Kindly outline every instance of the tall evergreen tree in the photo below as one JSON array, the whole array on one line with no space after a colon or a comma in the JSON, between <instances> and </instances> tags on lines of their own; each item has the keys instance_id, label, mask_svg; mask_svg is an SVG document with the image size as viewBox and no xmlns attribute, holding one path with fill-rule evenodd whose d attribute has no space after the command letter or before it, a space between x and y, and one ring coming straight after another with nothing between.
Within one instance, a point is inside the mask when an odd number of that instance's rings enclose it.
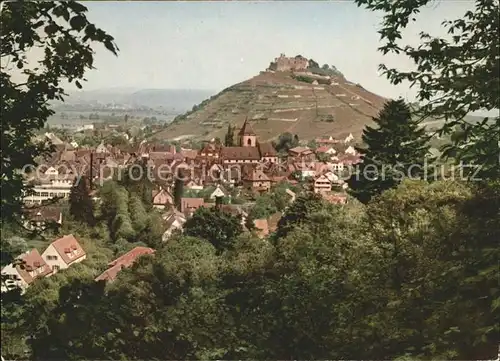
<instances>
[{"instance_id":1,"label":"tall evergreen tree","mask_svg":"<svg viewBox=\"0 0 500 361\"><path fill-rule=\"evenodd\" d=\"M147 210L152 208L152 193L153 187L150 170L145 160L140 160L135 163L129 168L124 171L121 184L126 187L128 191L139 196Z\"/></svg>"},{"instance_id":2,"label":"tall evergreen tree","mask_svg":"<svg viewBox=\"0 0 500 361\"><path fill-rule=\"evenodd\" d=\"M71 189L69 202L70 204L70 213L74 218L76 220L87 224L91 226L95 224L95 220L94 216L92 199L90 195L90 190L87 178L85 176L81 176L76 178L74 183Z\"/></svg>"},{"instance_id":3,"label":"tall evergreen tree","mask_svg":"<svg viewBox=\"0 0 500 361\"><path fill-rule=\"evenodd\" d=\"M388 101L377 117L371 118L379 126L375 128L367 126L363 132L362 138L365 147L356 149L362 154L362 162L356 166L355 171L348 180L351 194L363 203L369 202L371 198L388 189L396 187L405 177L422 178L426 175L425 167L430 158L426 158L429 152L428 138L425 133L425 129L419 126L419 121L412 119L411 110L404 100Z\"/></svg>"},{"instance_id":4,"label":"tall evergreen tree","mask_svg":"<svg viewBox=\"0 0 500 361\"><path fill-rule=\"evenodd\" d=\"M234 127L233 127L230 125L228 125L228 129L226 134L225 137L225 141L224 143L226 147L234 146Z\"/></svg>"},{"instance_id":5,"label":"tall evergreen tree","mask_svg":"<svg viewBox=\"0 0 500 361\"><path fill-rule=\"evenodd\" d=\"M184 189L184 183L181 176L180 178L178 173L174 181L173 198L174 196L174 204L177 209L180 210L181 204L181 199L183 195Z\"/></svg>"}]
</instances>

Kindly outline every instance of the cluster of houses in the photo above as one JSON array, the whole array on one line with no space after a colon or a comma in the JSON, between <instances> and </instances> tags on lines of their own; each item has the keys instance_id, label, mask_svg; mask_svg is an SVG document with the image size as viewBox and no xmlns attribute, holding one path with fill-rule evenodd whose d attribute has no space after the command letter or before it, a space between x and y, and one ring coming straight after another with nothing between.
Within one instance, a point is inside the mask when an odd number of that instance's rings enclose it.
<instances>
[{"instance_id":1,"label":"cluster of houses","mask_svg":"<svg viewBox=\"0 0 500 361\"><path fill-rule=\"evenodd\" d=\"M76 238L71 233L55 240L40 254L37 249L33 249L21 255L12 263L6 266L1 270L2 282L1 288L2 292L8 291L15 288L18 288L24 291L31 283L37 279L50 276L54 274L86 259L86 253Z\"/></svg>"},{"instance_id":2,"label":"cluster of houses","mask_svg":"<svg viewBox=\"0 0 500 361\"><path fill-rule=\"evenodd\" d=\"M47 277L49 277L78 263L83 261L87 258L87 254L78 241L72 234L57 239L51 243L41 254L35 248L20 255L10 264L1 269L2 282L1 287L1 292L7 292L14 289L20 289L22 294L35 280ZM119 272L123 269L129 267L140 257L144 255L152 255L156 251L147 247L135 247L135 248L109 263L107 269L94 280L99 281L111 282L115 280Z\"/></svg>"},{"instance_id":3,"label":"cluster of houses","mask_svg":"<svg viewBox=\"0 0 500 361\"><path fill-rule=\"evenodd\" d=\"M25 196L27 226L36 227L49 221L62 224L62 211L55 206L37 206L55 197L68 198L75 178L80 175L86 175L92 183L106 179L135 164L145 165L156 187L151 194L153 206L161 211L165 230L162 240L167 241L175 231L180 231L187 220L199 207L215 207L240 217L242 224L246 228L249 209L239 204L231 204L231 195L234 191L257 195L267 192L277 183L301 184L305 188L320 194L329 202L344 205L347 201L343 173L350 166L359 162L360 158L352 144L352 134L340 141L331 137L315 139L316 149L300 146L289 149L286 156L279 156L271 143L261 142L246 119L237 136L237 146L225 146L215 141L208 142L199 150L183 148L179 149L172 145L142 143L134 149L101 144L94 149L82 149L54 139L55 152L35 171L28 175L33 191ZM50 276L57 272L85 259L86 253L74 236L68 235L53 241L41 255L36 248L20 256L18 260L2 269L2 291L17 287L24 289L37 278ZM151 248L138 247L109 264L109 268L95 279L113 281L121 269L129 266L141 255L155 253ZM181 177L185 190L199 191L211 189L205 197L182 197L179 209L174 206L173 188L176 177ZM264 237L275 230L281 214L274 214L268 218L253 220L259 237ZM295 193L288 189L290 203L295 199ZM229 198L229 204L222 204L221 198Z\"/></svg>"},{"instance_id":4,"label":"cluster of houses","mask_svg":"<svg viewBox=\"0 0 500 361\"><path fill-rule=\"evenodd\" d=\"M33 186L33 191L25 196L25 204L39 204L54 197L68 198L74 178L78 175L86 174L94 182L109 178L114 174L119 174L119 170L141 161L147 165L150 176L159 189L171 190L174 175L178 176L182 173L186 190L201 190L207 187L224 184L228 187L237 186L256 193L268 192L274 184L285 181L295 182L307 179L318 181L314 190L322 193L331 191L339 184L338 177L345 169L359 161L359 156L351 143L353 139L352 134L342 141L331 138L316 139L317 149L300 146L290 149L286 157L279 157L272 144L260 141L246 119L238 134L237 146L225 146L215 141L208 142L199 150L181 148L178 152L175 146L143 143L134 149L127 149L101 144L94 149L78 149L64 143L56 145L56 151L32 174L30 181ZM328 181L332 187L327 186Z\"/></svg>"},{"instance_id":5,"label":"cluster of houses","mask_svg":"<svg viewBox=\"0 0 500 361\"><path fill-rule=\"evenodd\" d=\"M292 184L303 184L306 188L322 195L329 202L344 204L348 201L345 190L347 186L343 179L343 174L348 167L361 161L354 147L352 134L341 140L331 137L315 139L316 149L305 146L299 146L289 149L286 156L279 156L272 144L267 142L261 142L252 128L249 121L245 120L237 135L236 146L225 146L214 140L206 143L198 150L183 148L178 149L173 145L152 144L144 142L137 146L116 147L102 143L93 149L74 148L69 144L62 142L55 144L56 151L33 173L31 181L34 190L23 199L28 207L42 203L55 197L68 198L75 177L84 174L94 183L100 182L117 174L121 174L121 170L139 163L147 167L147 176L151 178L156 188L152 193L152 200L155 207L163 210L167 231L164 236L166 240L175 229L181 228L183 224L197 208L213 206L215 199L219 197L230 197L230 191L236 190L241 193L257 195L270 191L273 185L284 182ZM199 191L212 189L207 201L203 198L182 198L179 209L174 208L173 189L175 178L182 177L185 191ZM48 217L53 221L61 223L61 215L55 212L50 216L31 212L30 217L41 222ZM234 204L222 206L245 218L246 211L241 207Z\"/></svg>"}]
</instances>

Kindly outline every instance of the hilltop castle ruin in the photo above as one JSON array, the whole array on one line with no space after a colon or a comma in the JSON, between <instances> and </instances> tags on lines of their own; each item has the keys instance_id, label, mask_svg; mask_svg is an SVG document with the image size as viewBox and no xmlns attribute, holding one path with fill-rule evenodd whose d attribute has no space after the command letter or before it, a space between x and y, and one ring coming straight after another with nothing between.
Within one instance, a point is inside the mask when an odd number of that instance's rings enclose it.
<instances>
[{"instance_id":1,"label":"hilltop castle ruin","mask_svg":"<svg viewBox=\"0 0 500 361\"><path fill-rule=\"evenodd\" d=\"M274 62L270 63L268 70L277 71L299 71L307 69L309 64L309 60L305 58L300 55L293 57L287 57L282 53L279 58L275 58Z\"/></svg>"}]
</instances>

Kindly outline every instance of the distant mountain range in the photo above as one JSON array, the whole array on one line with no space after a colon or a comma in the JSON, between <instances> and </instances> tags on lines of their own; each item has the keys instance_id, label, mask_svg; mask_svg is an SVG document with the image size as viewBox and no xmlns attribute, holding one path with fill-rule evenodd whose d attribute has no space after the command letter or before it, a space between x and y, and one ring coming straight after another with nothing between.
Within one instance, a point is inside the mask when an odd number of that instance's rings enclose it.
<instances>
[{"instance_id":1,"label":"distant mountain range","mask_svg":"<svg viewBox=\"0 0 500 361\"><path fill-rule=\"evenodd\" d=\"M149 108L158 109L158 108L179 114L191 110L194 105L199 103L215 92L213 90L193 89L147 89L125 88L111 88L107 89L102 89L86 91L80 91L70 92L64 103L60 102L55 102L54 107L56 111L69 110L81 108L109 108L113 107L126 109L129 108Z\"/></svg>"}]
</instances>

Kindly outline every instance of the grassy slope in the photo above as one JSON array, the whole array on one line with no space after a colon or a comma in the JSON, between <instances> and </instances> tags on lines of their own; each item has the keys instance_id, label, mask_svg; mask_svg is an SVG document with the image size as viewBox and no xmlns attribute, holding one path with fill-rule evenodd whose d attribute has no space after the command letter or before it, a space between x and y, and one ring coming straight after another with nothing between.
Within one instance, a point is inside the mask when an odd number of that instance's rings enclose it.
<instances>
[{"instance_id":1,"label":"grassy slope","mask_svg":"<svg viewBox=\"0 0 500 361\"><path fill-rule=\"evenodd\" d=\"M158 139L173 139L180 136L192 135L196 139L210 139L216 137L223 137L229 124L239 127L247 116L251 121L253 128L262 140L271 140L286 131L297 134L303 139L310 139L321 136L331 135L335 137L341 137L350 134L359 135L366 124L371 122L371 116L375 115L384 103L385 99L339 77L334 86L314 85L293 79L290 73L262 73L255 77L226 89L202 104L199 108L192 112L188 112L183 118L174 122L165 130L154 135ZM326 122L325 117L331 114L334 118L334 122Z\"/></svg>"}]
</instances>

